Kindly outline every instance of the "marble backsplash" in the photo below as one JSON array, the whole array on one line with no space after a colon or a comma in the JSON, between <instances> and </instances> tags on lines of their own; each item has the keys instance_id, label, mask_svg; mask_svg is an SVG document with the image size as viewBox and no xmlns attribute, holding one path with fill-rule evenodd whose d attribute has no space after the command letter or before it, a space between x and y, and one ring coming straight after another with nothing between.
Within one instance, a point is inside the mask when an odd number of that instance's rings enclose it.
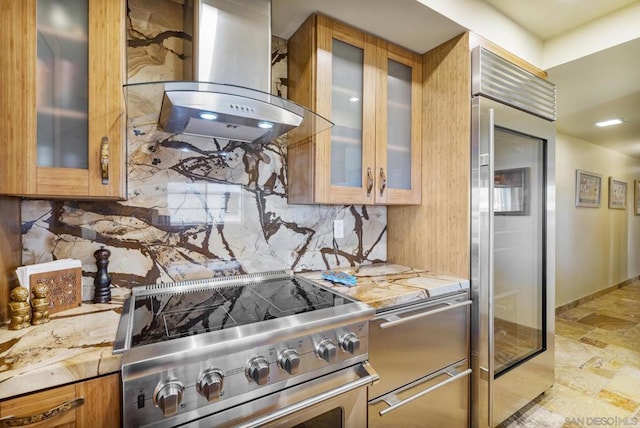
<instances>
[{"instance_id":1,"label":"marble backsplash","mask_svg":"<svg viewBox=\"0 0 640 428\"><path fill-rule=\"evenodd\" d=\"M300 271L352 266L386 260L386 208L373 206L339 206L291 205L287 204L286 143L275 141L263 146L210 138L178 136L162 132L154 121L140 121L140 116L148 113L148 107L130 97L127 104L128 200L119 202L100 202L26 200L22 202L23 265L65 258L80 259L83 267L83 300L90 300L96 267L93 253L102 246L111 251L109 270L114 285L127 287L156 282L166 282L281 269ZM182 30L182 4L176 1L128 0L128 83L153 82L182 79L183 45L190 42L190 36ZM274 38L272 45L272 70L273 92L286 98L286 41ZM344 221L345 237L333 241L333 223L337 218Z\"/></svg>"}]
</instances>

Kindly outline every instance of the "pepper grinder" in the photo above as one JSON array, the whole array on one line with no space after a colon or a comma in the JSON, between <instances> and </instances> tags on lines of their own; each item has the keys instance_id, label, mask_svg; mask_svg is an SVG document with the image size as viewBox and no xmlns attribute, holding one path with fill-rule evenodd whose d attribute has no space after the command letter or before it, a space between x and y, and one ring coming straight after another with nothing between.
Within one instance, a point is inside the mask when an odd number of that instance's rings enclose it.
<instances>
[{"instance_id":1,"label":"pepper grinder","mask_svg":"<svg viewBox=\"0 0 640 428\"><path fill-rule=\"evenodd\" d=\"M94 252L94 258L96 259L97 271L94 282L94 294L93 303L108 303L111 299L111 293L110 289L111 279L107 269L111 252L103 246L100 249Z\"/></svg>"}]
</instances>

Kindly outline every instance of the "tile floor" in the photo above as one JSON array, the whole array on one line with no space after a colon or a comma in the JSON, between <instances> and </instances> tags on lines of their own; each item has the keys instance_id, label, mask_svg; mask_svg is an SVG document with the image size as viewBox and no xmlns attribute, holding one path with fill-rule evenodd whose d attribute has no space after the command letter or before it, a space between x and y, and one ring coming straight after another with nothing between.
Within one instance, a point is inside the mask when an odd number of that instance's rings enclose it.
<instances>
[{"instance_id":1,"label":"tile floor","mask_svg":"<svg viewBox=\"0 0 640 428\"><path fill-rule=\"evenodd\" d=\"M640 427L640 281L636 280L630 284L560 314L556 318L555 384L551 389L503 423L500 428L530 427L535 428L629 427Z\"/></svg>"}]
</instances>

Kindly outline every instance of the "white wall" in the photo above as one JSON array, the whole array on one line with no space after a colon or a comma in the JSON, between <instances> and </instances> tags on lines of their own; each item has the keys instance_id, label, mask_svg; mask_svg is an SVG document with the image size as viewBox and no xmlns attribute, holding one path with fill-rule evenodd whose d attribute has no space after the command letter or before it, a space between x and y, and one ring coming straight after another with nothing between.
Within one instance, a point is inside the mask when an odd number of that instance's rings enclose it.
<instances>
[{"instance_id":1,"label":"white wall","mask_svg":"<svg viewBox=\"0 0 640 428\"><path fill-rule=\"evenodd\" d=\"M640 180L640 160L563 134L557 134L556 139L557 226L556 231L556 305L560 306L640 274L640 216L635 216L633 208L633 187L634 179ZM576 168L602 174L601 204L599 208L575 207L575 190ZM608 180L610 176L627 181L627 210L608 209Z\"/></svg>"},{"instance_id":2,"label":"white wall","mask_svg":"<svg viewBox=\"0 0 640 428\"><path fill-rule=\"evenodd\" d=\"M543 43L513 21L485 2L477 0L416 0L426 6L503 48L524 60L540 68L542 64Z\"/></svg>"}]
</instances>

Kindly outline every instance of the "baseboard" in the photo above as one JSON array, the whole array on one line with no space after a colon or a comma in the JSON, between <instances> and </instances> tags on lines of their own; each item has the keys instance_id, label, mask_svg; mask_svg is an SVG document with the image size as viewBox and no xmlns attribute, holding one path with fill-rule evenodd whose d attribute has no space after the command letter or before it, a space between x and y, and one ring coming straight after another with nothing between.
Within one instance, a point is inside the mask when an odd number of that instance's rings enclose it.
<instances>
[{"instance_id":1,"label":"baseboard","mask_svg":"<svg viewBox=\"0 0 640 428\"><path fill-rule=\"evenodd\" d=\"M556 317L566 311L576 307L580 305L591 301L597 298L607 294L629 284L636 279L640 279L640 275L638 275L621 282L595 292L560 306L556 307L555 311Z\"/></svg>"}]
</instances>

